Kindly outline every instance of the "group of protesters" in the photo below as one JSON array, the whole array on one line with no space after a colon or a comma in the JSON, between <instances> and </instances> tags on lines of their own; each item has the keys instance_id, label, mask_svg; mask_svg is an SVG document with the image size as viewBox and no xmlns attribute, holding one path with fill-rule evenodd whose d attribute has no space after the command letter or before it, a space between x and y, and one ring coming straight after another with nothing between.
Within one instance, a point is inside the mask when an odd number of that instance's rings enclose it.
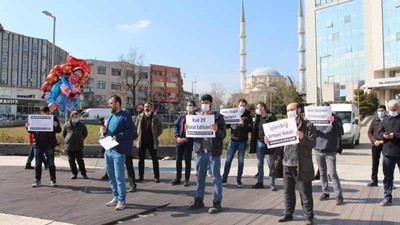
<instances>
[{"instance_id":1,"label":"group of protesters","mask_svg":"<svg viewBox=\"0 0 400 225\"><path fill-rule=\"evenodd\" d=\"M236 184L239 188L243 186L242 180L245 154L249 142L250 153L257 153L257 181L252 187L256 189L264 188L264 158L269 169L269 187L273 192L278 190L275 182L276 178L283 178L283 192L285 211L279 222L292 221L296 203L296 188L300 193L306 224L312 224L314 219L312 185L315 175L312 153L313 149L320 175L322 190L319 200L330 200L328 174L332 181L337 205L342 205L344 201L339 177L336 168L336 155L341 146L341 137L343 133L343 125L341 119L334 113L326 118L329 122L329 126L315 126L304 117L300 105L294 102L287 105L287 117L296 120L298 143L272 148L268 148L269 138L262 125L278 120L262 101L256 104L255 118L252 117L245 99L240 99L237 104L241 115L240 121L235 124L225 124L224 116L217 110L213 110L213 99L211 95L206 94L201 97L201 106L197 107L194 101L187 102L186 109L178 118L174 125L174 134L176 142L176 177L170 183L174 185L182 185L182 161L185 160L185 174L183 182L184 187L190 186L190 182L192 154L194 154L197 179L197 188L193 203L188 209L193 210L205 207L204 202L205 185L207 174L211 174L214 187L214 194L212 206L208 211L212 214L222 212L223 184L227 183L233 159L237 151L238 165ZM122 211L126 206L126 195L125 166L128 172L129 192L136 192L136 182L143 182L146 151L149 151L153 164L154 182L160 183L160 172L157 151L159 144L158 138L163 132L161 118L153 111L151 102L144 103L144 111L137 116L134 122L130 114L122 109L121 97L114 95L108 101L111 115L103 121L100 130L100 138L108 137L119 144L103 152L105 161L106 173L102 179L109 180L114 198L105 205ZM35 182L32 186L38 188L41 184L42 165L46 156L52 186L57 187L54 160L54 149L57 144L56 133L62 133L65 140L65 150L67 154L72 174L71 179L77 179L78 170L74 160L78 161L79 171L84 179L88 179L83 158L84 140L88 134L85 124L80 121L78 112L72 111L62 130L56 116L54 116L53 132L30 132L33 138L32 144L35 152ZM395 165L400 165L400 129L399 102L395 100L388 101L389 115L386 115L386 108L382 105L378 107L377 116L370 124L368 135L372 143L372 182L367 186L378 186L377 176L380 154L383 153L383 162L385 198L381 203L382 206L392 205L393 176ZM214 115L214 123L210 127L215 133L214 137L195 138L186 136L188 128L187 115ZM132 145L135 140L139 153L139 176L136 180L133 165ZM227 129L231 129L230 141L227 148L225 166L221 177L221 158ZM49 107L42 107L40 114L50 114ZM325 101L321 106L330 106ZM32 168L29 161L26 168Z\"/></svg>"}]
</instances>

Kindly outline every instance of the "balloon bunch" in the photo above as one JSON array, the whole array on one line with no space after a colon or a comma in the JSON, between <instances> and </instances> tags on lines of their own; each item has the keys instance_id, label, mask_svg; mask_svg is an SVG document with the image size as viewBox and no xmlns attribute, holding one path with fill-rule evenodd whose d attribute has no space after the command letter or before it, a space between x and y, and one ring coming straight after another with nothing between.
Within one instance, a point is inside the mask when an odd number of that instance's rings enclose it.
<instances>
[{"instance_id":1,"label":"balloon bunch","mask_svg":"<svg viewBox=\"0 0 400 225\"><path fill-rule=\"evenodd\" d=\"M65 110L72 111L76 109L77 103L82 102L80 96L82 92L80 87L85 84L88 80L88 75L91 70L90 66L82 59L78 59L72 56L68 56L65 64L61 65L55 65L53 69L49 73L46 78L46 82L42 85L41 90L44 91L43 97L46 101L51 111L58 109L64 115Z\"/></svg>"}]
</instances>

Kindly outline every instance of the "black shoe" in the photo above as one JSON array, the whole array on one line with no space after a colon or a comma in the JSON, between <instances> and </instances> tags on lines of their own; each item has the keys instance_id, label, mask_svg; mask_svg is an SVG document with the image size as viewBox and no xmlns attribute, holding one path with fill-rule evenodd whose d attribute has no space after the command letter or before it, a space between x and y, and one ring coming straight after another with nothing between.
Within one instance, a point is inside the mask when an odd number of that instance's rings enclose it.
<instances>
[{"instance_id":1,"label":"black shoe","mask_svg":"<svg viewBox=\"0 0 400 225\"><path fill-rule=\"evenodd\" d=\"M392 198L386 198L379 204L382 206L388 206L392 205Z\"/></svg>"},{"instance_id":2,"label":"black shoe","mask_svg":"<svg viewBox=\"0 0 400 225\"><path fill-rule=\"evenodd\" d=\"M77 179L77 175L73 175L72 174L71 179Z\"/></svg>"},{"instance_id":3,"label":"black shoe","mask_svg":"<svg viewBox=\"0 0 400 225\"><path fill-rule=\"evenodd\" d=\"M342 205L344 200L343 201L343 197L342 196L338 196L337 198L336 196L336 205Z\"/></svg>"},{"instance_id":4,"label":"black shoe","mask_svg":"<svg viewBox=\"0 0 400 225\"><path fill-rule=\"evenodd\" d=\"M156 183L160 183L160 179L159 178L155 178L154 181Z\"/></svg>"},{"instance_id":5,"label":"black shoe","mask_svg":"<svg viewBox=\"0 0 400 225\"><path fill-rule=\"evenodd\" d=\"M134 185L130 187L128 191L129 192L136 192L136 189L137 185L136 184L132 184Z\"/></svg>"},{"instance_id":6,"label":"black shoe","mask_svg":"<svg viewBox=\"0 0 400 225\"><path fill-rule=\"evenodd\" d=\"M196 210L202 208L204 208L204 204L203 200L195 198L194 201L194 203L188 208L191 210Z\"/></svg>"},{"instance_id":7,"label":"black shoe","mask_svg":"<svg viewBox=\"0 0 400 225\"><path fill-rule=\"evenodd\" d=\"M45 170L49 169L49 166L45 166Z\"/></svg>"},{"instance_id":8,"label":"black shoe","mask_svg":"<svg viewBox=\"0 0 400 225\"><path fill-rule=\"evenodd\" d=\"M283 222L292 221L293 220L293 216L288 214L285 214L285 215L279 218L278 222Z\"/></svg>"},{"instance_id":9,"label":"black shoe","mask_svg":"<svg viewBox=\"0 0 400 225\"><path fill-rule=\"evenodd\" d=\"M222 179L222 184L227 184L227 179Z\"/></svg>"},{"instance_id":10,"label":"black shoe","mask_svg":"<svg viewBox=\"0 0 400 225\"><path fill-rule=\"evenodd\" d=\"M328 176L328 182L332 182L332 179L330 175L328 173L327 178Z\"/></svg>"},{"instance_id":11,"label":"black shoe","mask_svg":"<svg viewBox=\"0 0 400 225\"><path fill-rule=\"evenodd\" d=\"M170 182L172 186L173 185L180 185L181 183L181 181L176 179Z\"/></svg>"},{"instance_id":12,"label":"black shoe","mask_svg":"<svg viewBox=\"0 0 400 225\"><path fill-rule=\"evenodd\" d=\"M109 180L109 178L107 174L105 174L102 178L101 176L101 180L105 181Z\"/></svg>"},{"instance_id":13,"label":"black shoe","mask_svg":"<svg viewBox=\"0 0 400 225\"><path fill-rule=\"evenodd\" d=\"M271 190L272 191L277 191L278 190L275 184L270 184Z\"/></svg>"},{"instance_id":14,"label":"black shoe","mask_svg":"<svg viewBox=\"0 0 400 225\"><path fill-rule=\"evenodd\" d=\"M367 187L377 187L378 185L378 183L373 181L369 183L368 182Z\"/></svg>"},{"instance_id":15,"label":"black shoe","mask_svg":"<svg viewBox=\"0 0 400 225\"><path fill-rule=\"evenodd\" d=\"M217 201L215 201L214 200L213 205L209 210L208 212L211 214L215 214L220 212L222 211L221 202Z\"/></svg>"},{"instance_id":16,"label":"black shoe","mask_svg":"<svg viewBox=\"0 0 400 225\"><path fill-rule=\"evenodd\" d=\"M313 219L309 218L311 219L307 219L305 224L308 225L313 225L314 223L313 224Z\"/></svg>"},{"instance_id":17,"label":"black shoe","mask_svg":"<svg viewBox=\"0 0 400 225\"><path fill-rule=\"evenodd\" d=\"M136 178L136 182L143 182L145 180L143 179L145 178L141 177L137 179Z\"/></svg>"},{"instance_id":18,"label":"black shoe","mask_svg":"<svg viewBox=\"0 0 400 225\"><path fill-rule=\"evenodd\" d=\"M261 183L257 183L251 187L254 189L263 189L264 187L265 186Z\"/></svg>"},{"instance_id":19,"label":"black shoe","mask_svg":"<svg viewBox=\"0 0 400 225\"><path fill-rule=\"evenodd\" d=\"M252 177L254 178L258 178L258 173L257 173Z\"/></svg>"},{"instance_id":20,"label":"black shoe","mask_svg":"<svg viewBox=\"0 0 400 225\"><path fill-rule=\"evenodd\" d=\"M243 187L243 183L239 180L237 182L237 187L240 187L238 188Z\"/></svg>"},{"instance_id":21,"label":"black shoe","mask_svg":"<svg viewBox=\"0 0 400 225\"><path fill-rule=\"evenodd\" d=\"M30 165L26 165L25 168L26 169L33 169L35 168Z\"/></svg>"},{"instance_id":22,"label":"black shoe","mask_svg":"<svg viewBox=\"0 0 400 225\"><path fill-rule=\"evenodd\" d=\"M89 179L87 175L85 174L86 175L82 175L83 179Z\"/></svg>"},{"instance_id":23,"label":"black shoe","mask_svg":"<svg viewBox=\"0 0 400 225\"><path fill-rule=\"evenodd\" d=\"M322 193L319 198L320 201L327 200L329 199L329 194L325 193Z\"/></svg>"},{"instance_id":24,"label":"black shoe","mask_svg":"<svg viewBox=\"0 0 400 225\"><path fill-rule=\"evenodd\" d=\"M184 187L186 187L190 186L189 180L185 180L184 185Z\"/></svg>"}]
</instances>

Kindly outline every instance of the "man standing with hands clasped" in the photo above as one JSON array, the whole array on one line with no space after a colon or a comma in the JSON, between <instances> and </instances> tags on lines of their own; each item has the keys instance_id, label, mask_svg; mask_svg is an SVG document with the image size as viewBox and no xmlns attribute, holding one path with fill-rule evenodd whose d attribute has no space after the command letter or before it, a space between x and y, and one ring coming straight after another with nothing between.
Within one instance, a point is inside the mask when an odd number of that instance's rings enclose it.
<instances>
[{"instance_id":1,"label":"man standing with hands clasped","mask_svg":"<svg viewBox=\"0 0 400 225\"><path fill-rule=\"evenodd\" d=\"M111 109L112 115L107 120L107 125L102 127L106 137L113 137L111 138L120 144L110 149L106 150L104 155L106 166L106 171L108 175L113 194L113 199L105 205L109 207L116 206L115 210L123 210L126 206L126 186L124 168L126 158L126 154L131 153L133 141L133 125L132 116L121 108L121 98L116 95L109 98L109 108Z\"/></svg>"},{"instance_id":2,"label":"man standing with hands clasped","mask_svg":"<svg viewBox=\"0 0 400 225\"><path fill-rule=\"evenodd\" d=\"M220 171L221 161L220 157L222 153L223 145L223 140L226 136L226 129L224 116L217 112L213 112L211 107L212 101L212 96L205 93L201 98L202 115L210 115L214 114L215 124L211 124L211 128L215 133L215 138L195 138L193 148L197 157L196 166L198 169L198 174L197 189L193 205L189 206L191 210L199 209L204 207L203 198L204 200L205 183L207 172L207 167L210 162L212 172L212 178L214 185L214 194L213 205L208 212L212 214L218 213L222 211L221 205L222 197L222 181Z\"/></svg>"}]
</instances>

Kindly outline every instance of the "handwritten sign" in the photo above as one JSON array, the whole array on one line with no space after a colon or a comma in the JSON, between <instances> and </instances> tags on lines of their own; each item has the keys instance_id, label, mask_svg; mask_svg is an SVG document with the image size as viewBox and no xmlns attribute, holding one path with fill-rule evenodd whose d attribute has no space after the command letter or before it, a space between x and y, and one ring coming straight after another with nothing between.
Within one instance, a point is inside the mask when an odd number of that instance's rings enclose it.
<instances>
[{"instance_id":1,"label":"handwritten sign","mask_svg":"<svg viewBox=\"0 0 400 225\"><path fill-rule=\"evenodd\" d=\"M328 121L327 117L332 115L332 113L331 106L306 106L305 109L305 115L307 119L308 120L314 124L314 126L331 126L331 125L330 121Z\"/></svg>"},{"instance_id":2,"label":"handwritten sign","mask_svg":"<svg viewBox=\"0 0 400 225\"><path fill-rule=\"evenodd\" d=\"M272 148L289 145L299 143L299 140L296 134L297 130L297 125L295 119L296 118L287 118L289 119L284 119L264 124L263 125L263 129L266 136L268 137L269 141L267 144L268 148Z\"/></svg>"},{"instance_id":3,"label":"handwritten sign","mask_svg":"<svg viewBox=\"0 0 400 225\"><path fill-rule=\"evenodd\" d=\"M215 138L215 132L211 129L211 125L215 123L214 115L186 115L186 123L188 126L186 130L186 137L195 138Z\"/></svg>"},{"instance_id":4,"label":"handwritten sign","mask_svg":"<svg viewBox=\"0 0 400 225\"><path fill-rule=\"evenodd\" d=\"M28 127L28 131L37 132L53 132L53 115L29 115L28 120L29 125Z\"/></svg>"},{"instance_id":5,"label":"handwritten sign","mask_svg":"<svg viewBox=\"0 0 400 225\"><path fill-rule=\"evenodd\" d=\"M225 109L220 109L220 113L224 116L225 123L228 124L235 124L239 123L241 119L241 115L240 110L239 108L229 108Z\"/></svg>"}]
</instances>

